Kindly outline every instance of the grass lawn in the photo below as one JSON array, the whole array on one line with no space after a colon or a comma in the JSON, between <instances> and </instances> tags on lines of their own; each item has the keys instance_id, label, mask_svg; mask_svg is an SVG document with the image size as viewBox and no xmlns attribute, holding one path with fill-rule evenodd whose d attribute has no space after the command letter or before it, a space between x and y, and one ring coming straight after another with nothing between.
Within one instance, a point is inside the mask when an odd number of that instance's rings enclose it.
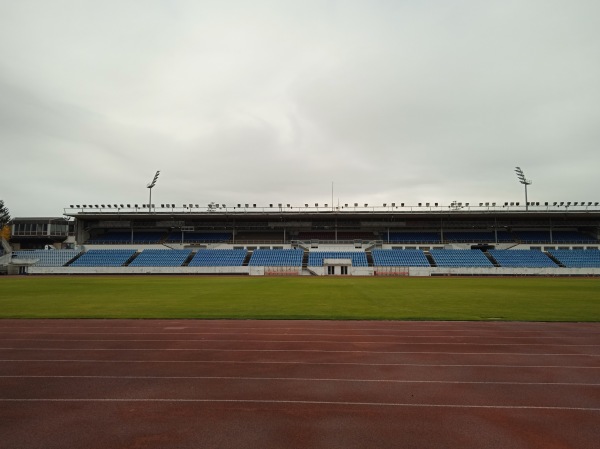
<instances>
[{"instance_id":1,"label":"grass lawn","mask_svg":"<svg viewBox=\"0 0 600 449\"><path fill-rule=\"evenodd\" d=\"M239 277L165 277L161 276L93 277L31 277L0 277L0 318L210 318L259 319L356 319L411 320L505 320L528 321L600 321L600 280L565 278L425 278Z\"/></svg>"}]
</instances>

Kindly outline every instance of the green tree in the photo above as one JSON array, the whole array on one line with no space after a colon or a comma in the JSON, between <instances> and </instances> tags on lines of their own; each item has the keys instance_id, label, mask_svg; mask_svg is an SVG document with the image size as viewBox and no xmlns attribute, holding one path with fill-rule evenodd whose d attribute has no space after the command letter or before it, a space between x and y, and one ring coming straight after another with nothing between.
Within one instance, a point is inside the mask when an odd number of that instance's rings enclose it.
<instances>
[{"instance_id":1,"label":"green tree","mask_svg":"<svg viewBox=\"0 0 600 449\"><path fill-rule=\"evenodd\" d=\"M11 219L10 214L8 208L5 207L4 202L4 201L0 199L0 230L6 225L10 222Z\"/></svg>"}]
</instances>

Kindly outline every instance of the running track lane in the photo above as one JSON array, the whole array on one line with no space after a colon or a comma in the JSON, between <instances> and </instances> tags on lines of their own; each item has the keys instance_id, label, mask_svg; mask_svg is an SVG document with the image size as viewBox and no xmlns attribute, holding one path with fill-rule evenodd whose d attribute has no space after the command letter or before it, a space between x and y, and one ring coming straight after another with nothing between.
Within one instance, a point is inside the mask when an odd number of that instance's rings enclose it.
<instances>
[{"instance_id":1,"label":"running track lane","mask_svg":"<svg viewBox=\"0 0 600 449\"><path fill-rule=\"evenodd\" d=\"M342 448L385 447L424 448L595 448L600 437L600 325L596 323L338 322L308 321L49 320L1 320L0 325L0 448L257 448Z\"/></svg>"}]
</instances>

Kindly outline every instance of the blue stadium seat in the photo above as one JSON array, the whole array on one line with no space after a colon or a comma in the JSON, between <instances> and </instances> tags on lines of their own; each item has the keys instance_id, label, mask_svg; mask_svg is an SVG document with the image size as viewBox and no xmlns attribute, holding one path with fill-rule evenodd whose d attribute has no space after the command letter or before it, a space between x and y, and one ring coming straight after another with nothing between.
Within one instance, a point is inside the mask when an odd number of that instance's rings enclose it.
<instances>
[{"instance_id":1,"label":"blue stadium seat","mask_svg":"<svg viewBox=\"0 0 600 449\"><path fill-rule=\"evenodd\" d=\"M489 254L497 261L500 266L507 267L524 267L533 268L558 267L547 255L540 251L534 250L490 250Z\"/></svg>"},{"instance_id":2,"label":"blue stadium seat","mask_svg":"<svg viewBox=\"0 0 600 449\"><path fill-rule=\"evenodd\" d=\"M277 266L298 267L302 267L302 259L304 252L298 249L284 249L282 250L258 249L253 251L249 264L249 266L262 266L273 267Z\"/></svg>"},{"instance_id":3,"label":"blue stadium seat","mask_svg":"<svg viewBox=\"0 0 600 449\"><path fill-rule=\"evenodd\" d=\"M25 259L40 259L33 266L46 267L58 267L66 265L69 261L78 255L81 252L77 250L19 250L12 253L12 258Z\"/></svg>"},{"instance_id":4,"label":"blue stadium seat","mask_svg":"<svg viewBox=\"0 0 600 449\"><path fill-rule=\"evenodd\" d=\"M393 266L416 267L429 267L430 264L422 250L388 250L374 249L372 252L374 262L374 266Z\"/></svg>"},{"instance_id":5,"label":"blue stadium seat","mask_svg":"<svg viewBox=\"0 0 600 449\"><path fill-rule=\"evenodd\" d=\"M494 266L481 250L461 250L455 249L457 250L431 250L430 253L438 267L490 267Z\"/></svg>"},{"instance_id":6,"label":"blue stadium seat","mask_svg":"<svg viewBox=\"0 0 600 449\"><path fill-rule=\"evenodd\" d=\"M245 249L230 250L224 249L218 249L214 250L201 250L197 251L193 258L187 266L202 267L235 266L242 266L247 254Z\"/></svg>"},{"instance_id":7,"label":"blue stadium seat","mask_svg":"<svg viewBox=\"0 0 600 449\"><path fill-rule=\"evenodd\" d=\"M109 231L101 235L89 238L87 242L89 244L129 244L133 242L133 244L155 244L160 243L164 237L164 232L146 231L133 231L133 237L131 231Z\"/></svg>"},{"instance_id":8,"label":"blue stadium seat","mask_svg":"<svg viewBox=\"0 0 600 449\"><path fill-rule=\"evenodd\" d=\"M600 250L553 250L548 252L567 268L600 268Z\"/></svg>"},{"instance_id":9,"label":"blue stadium seat","mask_svg":"<svg viewBox=\"0 0 600 449\"><path fill-rule=\"evenodd\" d=\"M400 243L441 243L441 237L439 232L389 232L389 242Z\"/></svg>"},{"instance_id":10,"label":"blue stadium seat","mask_svg":"<svg viewBox=\"0 0 600 449\"><path fill-rule=\"evenodd\" d=\"M191 254L191 250L156 249L147 249L137 256L129 265L132 267L169 267L182 266L186 259Z\"/></svg>"},{"instance_id":11,"label":"blue stadium seat","mask_svg":"<svg viewBox=\"0 0 600 449\"><path fill-rule=\"evenodd\" d=\"M351 251L311 251L309 253L308 266L315 267L319 267L323 266L323 259L351 259L352 263L352 266L364 267L368 266L368 263L365 252L361 251L349 252Z\"/></svg>"},{"instance_id":12,"label":"blue stadium seat","mask_svg":"<svg viewBox=\"0 0 600 449\"><path fill-rule=\"evenodd\" d=\"M112 249L108 250L90 250L86 252L73 262L72 262L70 266L75 267L114 267L123 266L136 252L135 250L121 249Z\"/></svg>"},{"instance_id":13,"label":"blue stadium seat","mask_svg":"<svg viewBox=\"0 0 600 449\"><path fill-rule=\"evenodd\" d=\"M183 236L181 231L173 231L168 234L166 242L171 243L181 243L183 238L183 243L211 243L226 242L232 240L233 233L229 232L183 232Z\"/></svg>"}]
</instances>

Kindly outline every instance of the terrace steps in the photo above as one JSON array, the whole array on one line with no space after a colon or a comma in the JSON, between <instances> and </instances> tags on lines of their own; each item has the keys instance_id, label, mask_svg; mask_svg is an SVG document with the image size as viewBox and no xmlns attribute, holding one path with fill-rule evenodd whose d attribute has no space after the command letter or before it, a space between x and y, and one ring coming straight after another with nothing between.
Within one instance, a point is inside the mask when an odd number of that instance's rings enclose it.
<instances>
[{"instance_id":1,"label":"terrace steps","mask_svg":"<svg viewBox=\"0 0 600 449\"><path fill-rule=\"evenodd\" d=\"M565 265L561 262L549 252L545 251L544 250L544 254L547 256L555 263L559 266L561 267L565 267Z\"/></svg>"},{"instance_id":2,"label":"terrace steps","mask_svg":"<svg viewBox=\"0 0 600 449\"><path fill-rule=\"evenodd\" d=\"M436 267L437 265L435 261L429 251L425 251L424 253L429 263L432 267Z\"/></svg>"},{"instance_id":3,"label":"terrace steps","mask_svg":"<svg viewBox=\"0 0 600 449\"><path fill-rule=\"evenodd\" d=\"M500 264L486 251L483 252L483 253L490 261L495 267L500 267Z\"/></svg>"}]
</instances>

